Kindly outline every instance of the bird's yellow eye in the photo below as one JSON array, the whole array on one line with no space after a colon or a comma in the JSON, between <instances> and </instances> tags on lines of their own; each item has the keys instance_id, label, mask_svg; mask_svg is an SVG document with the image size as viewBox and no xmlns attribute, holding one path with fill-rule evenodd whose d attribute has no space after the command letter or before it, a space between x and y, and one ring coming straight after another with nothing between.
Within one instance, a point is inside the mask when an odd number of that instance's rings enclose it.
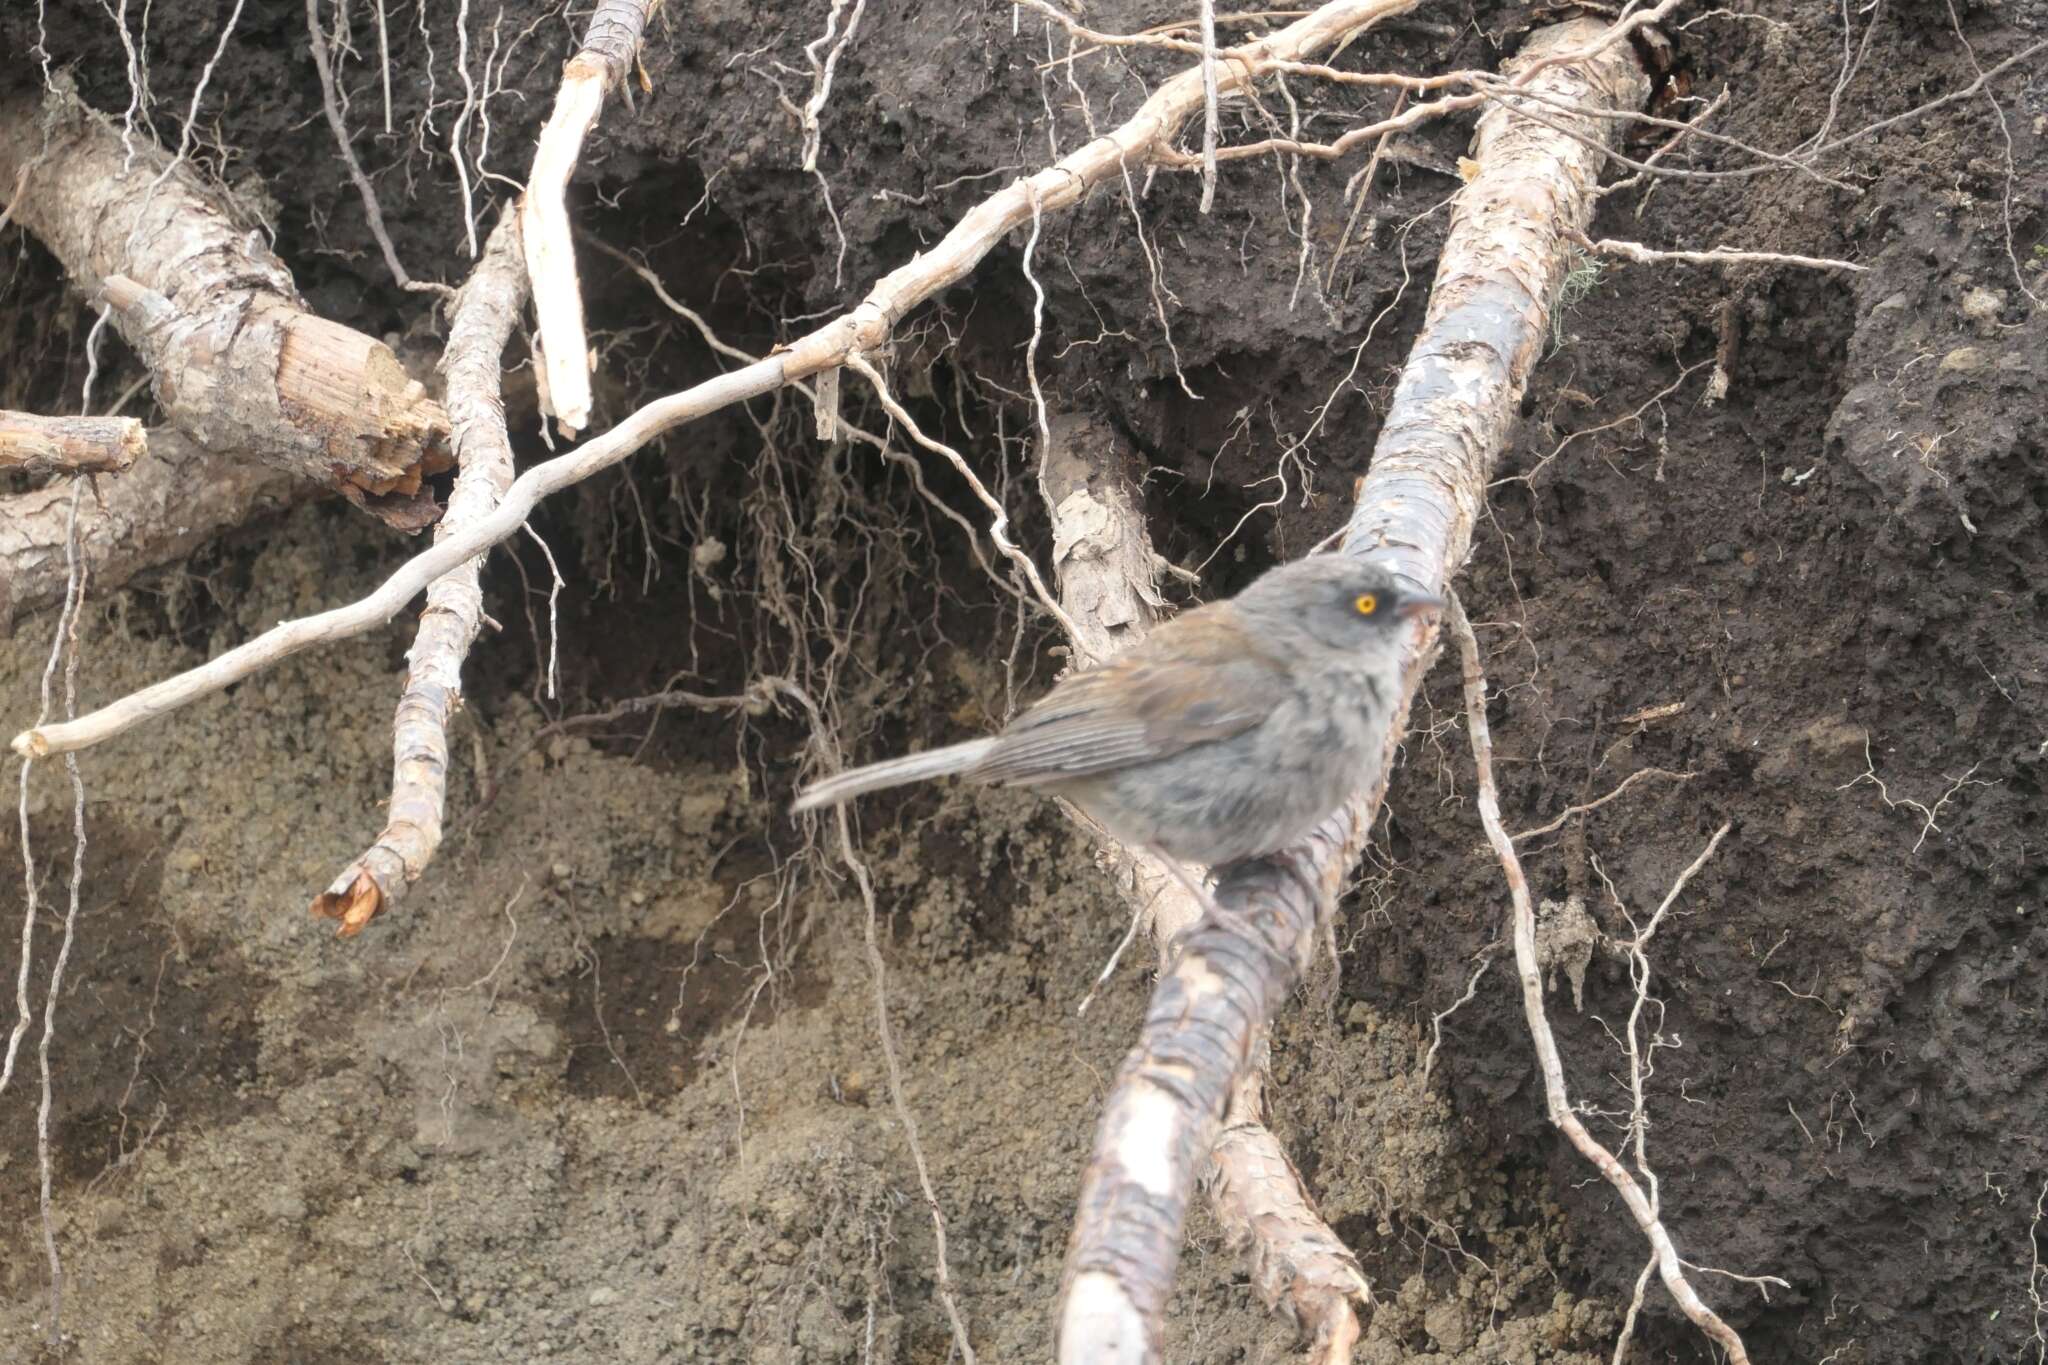
<instances>
[{"instance_id":1,"label":"bird's yellow eye","mask_svg":"<svg viewBox=\"0 0 2048 1365\"><path fill-rule=\"evenodd\" d=\"M1366 593L1357 597L1354 602L1354 607L1359 614L1367 616L1374 614L1379 606L1376 594Z\"/></svg>"}]
</instances>

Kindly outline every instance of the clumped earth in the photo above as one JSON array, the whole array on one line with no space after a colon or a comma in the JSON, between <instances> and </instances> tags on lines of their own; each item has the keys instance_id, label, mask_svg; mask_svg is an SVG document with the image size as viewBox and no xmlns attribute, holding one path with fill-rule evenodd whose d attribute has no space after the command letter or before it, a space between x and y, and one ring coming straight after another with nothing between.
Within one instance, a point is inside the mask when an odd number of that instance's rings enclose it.
<instances>
[{"instance_id":1,"label":"clumped earth","mask_svg":"<svg viewBox=\"0 0 2048 1365\"><path fill-rule=\"evenodd\" d=\"M767 402L683 432L538 518L568 582L551 608L548 563L530 543L494 557L468 707L456 725L449 844L403 910L342 943L303 908L376 830L406 630L305 656L83 758L89 848L50 1058L53 1222L67 1271L62 1345L52 1348L38 1206L36 1028L0 1112L0 1360L949 1360L930 1223L885 1082L859 896L782 811L810 730L801 712L594 714L673 684L716 693L780 671L837 697L842 742L861 757L989 726L1063 664L894 466L802 437L808 414ZM2039 1360L2038 1199L2048 1178L2048 903L2042 789L2047 758L2048 88L2026 68L1827 159L1827 174L1657 181L1605 201L1601 234L1855 258L1871 273L1603 265L1580 273L1460 586L1481 629L1508 824L1527 829L1649 767L1672 771L1524 850L1535 892L1625 937L1725 820L1734 827L1654 939L1649 1148L1667 1221L1690 1260L1789 1287L1696 1276L1760 1361ZM1432 1030L1503 929L1505 889L1480 834L1451 668L1432 674L1373 855L1326 960L1275 1031L1273 1124L1377 1288L1362 1361L1607 1361L1646 1251L1607 1188L1548 1127L1511 973L1498 958L1423 1070ZM1106 422L1144 458L1154 539L1217 595L1339 525L1424 295L1467 125L1442 125L1402 146L1335 271L1347 163L1303 163L1312 252L1302 274L1299 196L1270 161L1229 166L1209 218L1186 175L1138 186L1171 346L1127 201L1109 192L1048 223L1030 266L1047 295L1040 365L1054 406ZM1004 5L872 0L837 71L819 159L844 244L777 95L801 102L825 9L673 0L657 15L636 110L609 110L573 196L579 224L643 258L736 344L765 350L801 315L843 307L1011 174L1109 121L1178 61L1149 54L1038 70L1068 46ZM1122 902L1058 812L1027 797L943 788L897 795L861 810L893 1018L963 1307L984 1360L1045 1360L1065 1234L1098 1103L1141 1014L1151 955L1136 951L1084 1016L1076 1009L1126 926ZM1847 83L1840 11L1788 3L1702 16L1675 38L1695 94L1731 93L1717 132L1779 150L1828 125L1840 136L1959 89L2048 30L2043 5L1957 2L1856 12ZM252 5L202 107L202 155L266 215L312 304L431 365L440 334L424 301L391 288L319 112L299 6ZM79 691L89 706L372 585L413 547L339 506L313 505L85 609ZM894 363L921 419L965 448L1043 557L1022 391L1033 295L1017 240L906 332ZM409 270L459 281L466 216L446 150L462 87L452 6L389 9L395 134L384 137L373 19L352 6L351 122ZM38 248L11 230L0 318L8 406L76 407L89 315ZM637 277L585 253L604 422L713 366ZM492 50L490 170L517 175L582 15L520 0L472 16L471 77ZM1297 1349L1199 1212L1169 1317L1171 1361L1284 1361ZM1610 1144L1623 1141L1627 964L1597 946L1550 1001L1575 1093ZM1430 6L1346 54L1359 69L1493 65L1523 9ZM144 43L159 135L173 135L227 6L158 0ZM69 894L70 788L52 763L30 785L38 1004ZM119 31L96 5L50 5L46 45L101 109L128 103ZM42 617L0 645L0 714L32 717L51 634ZM1707 1358L1653 1282L1633 1359ZM1385 99L1294 81L1312 135ZM1185 17L1173 4L1115 0L1087 18L1118 31ZM524 455L541 455L524 362L507 387ZM1700 173L1747 163L1702 142L1670 163ZM38 16L10 8L0 49L29 51ZM1707 389L1728 318L1736 340L1725 398ZM931 470L939 497L981 519L950 472ZM7 878L0 923L22 923L23 882ZM826 583L791 586L795 546ZM103 386L137 374L114 348ZM835 666L818 625L852 641Z\"/></svg>"}]
</instances>

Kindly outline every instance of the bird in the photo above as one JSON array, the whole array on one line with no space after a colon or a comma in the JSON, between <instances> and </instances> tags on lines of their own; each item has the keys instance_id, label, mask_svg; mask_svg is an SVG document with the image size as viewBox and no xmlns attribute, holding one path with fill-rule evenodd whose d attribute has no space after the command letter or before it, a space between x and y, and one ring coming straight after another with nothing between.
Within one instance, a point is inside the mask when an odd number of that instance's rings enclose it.
<instances>
[{"instance_id":1,"label":"bird","mask_svg":"<svg viewBox=\"0 0 2048 1365\"><path fill-rule=\"evenodd\" d=\"M994 735L850 769L802 789L791 807L798 814L914 782L950 775L985 785L1032 788L1068 799L1117 842L1186 864L1215 868L1290 848L1354 793L1377 781L1390 719L1399 697L1403 655L1411 621L1443 608L1441 597L1406 585L1386 569L1334 551L1311 555L1270 568L1233 597L1202 605L1157 626L1132 647L1097 667L1070 673Z\"/></svg>"}]
</instances>

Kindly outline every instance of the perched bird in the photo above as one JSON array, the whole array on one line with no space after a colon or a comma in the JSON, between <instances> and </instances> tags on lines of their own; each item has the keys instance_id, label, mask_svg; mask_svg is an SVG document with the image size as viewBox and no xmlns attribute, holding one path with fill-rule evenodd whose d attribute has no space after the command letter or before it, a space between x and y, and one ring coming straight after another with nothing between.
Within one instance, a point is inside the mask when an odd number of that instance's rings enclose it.
<instances>
[{"instance_id":1,"label":"perched bird","mask_svg":"<svg viewBox=\"0 0 2048 1365\"><path fill-rule=\"evenodd\" d=\"M1406 623L1443 605L1437 596L1402 587L1389 571L1337 554L1321 554L1277 566L1230 599L1201 606L1158 626L1131 649L1099 667L1069 675L996 735L849 770L804 789L793 806L798 813L911 782L951 774L985 784L1038 788L1071 800L1119 842L1187 863L1217 866L1287 848L1378 774L1390 712L1397 702Z\"/></svg>"}]
</instances>

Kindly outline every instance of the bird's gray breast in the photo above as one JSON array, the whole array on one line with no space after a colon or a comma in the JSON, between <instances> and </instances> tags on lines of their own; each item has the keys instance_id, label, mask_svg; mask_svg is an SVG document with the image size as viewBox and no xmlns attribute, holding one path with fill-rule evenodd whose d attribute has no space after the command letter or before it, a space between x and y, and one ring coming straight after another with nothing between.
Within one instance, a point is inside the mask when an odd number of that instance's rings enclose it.
<instances>
[{"instance_id":1,"label":"bird's gray breast","mask_svg":"<svg viewBox=\"0 0 2048 1365\"><path fill-rule=\"evenodd\" d=\"M1124 843L1158 849L1182 861L1215 865L1273 852L1297 842L1356 791L1376 782L1392 678L1362 665L1343 667L1302 679L1273 696L1270 711L1259 724L1229 737L1198 744L1168 757L1102 774L1071 784L1066 793Z\"/></svg>"}]
</instances>

